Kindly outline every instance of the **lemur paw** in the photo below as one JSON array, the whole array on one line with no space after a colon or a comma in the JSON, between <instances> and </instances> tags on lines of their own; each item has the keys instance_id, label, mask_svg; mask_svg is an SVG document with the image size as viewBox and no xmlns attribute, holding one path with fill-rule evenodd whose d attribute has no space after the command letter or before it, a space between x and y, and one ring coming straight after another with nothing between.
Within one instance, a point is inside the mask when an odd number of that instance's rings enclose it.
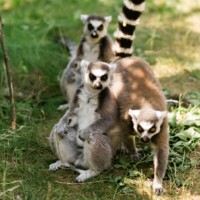
<instances>
[{"instance_id":1,"label":"lemur paw","mask_svg":"<svg viewBox=\"0 0 200 200\"><path fill-rule=\"evenodd\" d=\"M124 155L128 154L128 150L125 148L121 148L120 150L119 148L119 153L124 154Z\"/></svg>"},{"instance_id":2,"label":"lemur paw","mask_svg":"<svg viewBox=\"0 0 200 200\"><path fill-rule=\"evenodd\" d=\"M155 194L158 195L162 195L163 193L163 189L162 184L155 182L153 182L153 189Z\"/></svg>"},{"instance_id":3,"label":"lemur paw","mask_svg":"<svg viewBox=\"0 0 200 200\"><path fill-rule=\"evenodd\" d=\"M55 171L62 167L66 167L67 168L71 166L69 163L65 162L63 163L59 160L57 161L56 162L49 165L49 170L54 171Z\"/></svg>"},{"instance_id":4,"label":"lemur paw","mask_svg":"<svg viewBox=\"0 0 200 200\"><path fill-rule=\"evenodd\" d=\"M54 171L58 170L60 166L57 162L53 163L49 165L49 170Z\"/></svg>"},{"instance_id":5,"label":"lemur paw","mask_svg":"<svg viewBox=\"0 0 200 200\"><path fill-rule=\"evenodd\" d=\"M80 175L76 177L76 182L80 183L84 182L87 178L86 173L86 171L78 169L75 170L80 173Z\"/></svg>"},{"instance_id":6,"label":"lemur paw","mask_svg":"<svg viewBox=\"0 0 200 200\"><path fill-rule=\"evenodd\" d=\"M135 161L139 161L141 159L142 155L140 153L136 152L136 153L130 155L132 160Z\"/></svg>"},{"instance_id":7,"label":"lemur paw","mask_svg":"<svg viewBox=\"0 0 200 200\"><path fill-rule=\"evenodd\" d=\"M86 129L79 131L79 137L82 138L83 141L88 138L88 136L92 133L93 133L91 129L90 128L86 128Z\"/></svg>"},{"instance_id":8,"label":"lemur paw","mask_svg":"<svg viewBox=\"0 0 200 200\"><path fill-rule=\"evenodd\" d=\"M57 109L57 110L62 111L67 110L69 108L69 104L64 104L60 105Z\"/></svg>"},{"instance_id":9,"label":"lemur paw","mask_svg":"<svg viewBox=\"0 0 200 200\"><path fill-rule=\"evenodd\" d=\"M81 183L85 181L84 177L82 175L78 175L80 176L76 177L76 181L77 183Z\"/></svg>"},{"instance_id":10,"label":"lemur paw","mask_svg":"<svg viewBox=\"0 0 200 200\"><path fill-rule=\"evenodd\" d=\"M80 173L80 175L76 177L76 182L80 183L85 181L92 177L96 176L96 175L100 173L98 172L94 172L96 171L90 170L91 169L85 170L76 169L74 170Z\"/></svg>"}]
</instances>

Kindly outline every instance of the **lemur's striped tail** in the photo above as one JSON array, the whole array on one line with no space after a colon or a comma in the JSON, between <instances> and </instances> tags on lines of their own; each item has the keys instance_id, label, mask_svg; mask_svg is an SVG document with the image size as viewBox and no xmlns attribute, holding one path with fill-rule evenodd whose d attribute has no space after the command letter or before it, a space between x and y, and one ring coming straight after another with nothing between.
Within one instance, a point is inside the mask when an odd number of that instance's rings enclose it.
<instances>
[{"instance_id":1,"label":"lemur's striped tail","mask_svg":"<svg viewBox=\"0 0 200 200\"><path fill-rule=\"evenodd\" d=\"M123 0L123 6L122 11L118 17L118 28L115 32L114 34L115 40L114 49L116 56L123 57L128 57L132 55L133 50L132 46L132 42L135 38L135 36L134 32L136 27L139 23L139 18L141 14L145 9L145 0Z\"/></svg>"}]
</instances>

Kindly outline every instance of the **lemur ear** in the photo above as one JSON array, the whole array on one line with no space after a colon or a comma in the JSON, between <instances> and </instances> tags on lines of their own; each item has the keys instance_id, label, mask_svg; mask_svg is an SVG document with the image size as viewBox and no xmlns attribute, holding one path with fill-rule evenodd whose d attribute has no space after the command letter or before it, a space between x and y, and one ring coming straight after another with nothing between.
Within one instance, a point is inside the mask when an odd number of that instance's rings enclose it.
<instances>
[{"instance_id":1,"label":"lemur ear","mask_svg":"<svg viewBox=\"0 0 200 200\"><path fill-rule=\"evenodd\" d=\"M116 70L117 66L116 64L109 64L109 68L112 74L115 70Z\"/></svg>"},{"instance_id":2,"label":"lemur ear","mask_svg":"<svg viewBox=\"0 0 200 200\"><path fill-rule=\"evenodd\" d=\"M107 23L110 23L112 19L112 16L105 16L105 19Z\"/></svg>"},{"instance_id":3,"label":"lemur ear","mask_svg":"<svg viewBox=\"0 0 200 200\"><path fill-rule=\"evenodd\" d=\"M167 116L167 111L156 111L156 115L158 119L162 119L163 121L163 118Z\"/></svg>"},{"instance_id":4,"label":"lemur ear","mask_svg":"<svg viewBox=\"0 0 200 200\"><path fill-rule=\"evenodd\" d=\"M80 18L84 24L87 20L88 18L88 15L80 15Z\"/></svg>"},{"instance_id":5,"label":"lemur ear","mask_svg":"<svg viewBox=\"0 0 200 200\"><path fill-rule=\"evenodd\" d=\"M135 110L129 109L128 113L132 118L132 120L136 120L138 117L140 113L140 110Z\"/></svg>"},{"instance_id":6,"label":"lemur ear","mask_svg":"<svg viewBox=\"0 0 200 200\"><path fill-rule=\"evenodd\" d=\"M88 67L90 62L89 62L86 60L82 60L80 64L82 70L83 68L84 72Z\"/></svg>"}]
</instances>

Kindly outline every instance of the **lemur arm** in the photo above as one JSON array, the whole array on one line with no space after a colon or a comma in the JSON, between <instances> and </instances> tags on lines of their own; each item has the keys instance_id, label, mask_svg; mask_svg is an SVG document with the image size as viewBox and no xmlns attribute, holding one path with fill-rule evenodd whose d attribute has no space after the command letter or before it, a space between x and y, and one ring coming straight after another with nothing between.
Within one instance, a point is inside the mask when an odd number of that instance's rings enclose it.
<instances>
[{"instance_id":1,"label":"lemur arm","mask_svg":"<svg viewBox=\"0 0 200 200\"><path fill-rule=\"evenodd\" d=\"M84 130L80 132L81 137L85 139L86 139L89 134L92 133L96 133L103 134L107 132L115 123L115 119L114 121L111 117L109 118L105 118L99 119L97 120L85 129Z\"/></svg>"},{"instance_id":2,"label":"lemur arm","mask_svg":"<svg viewBox=\"0 0 200 200\"><path fill-rule=\"evenodd\" d=\"M80 133L83 138L86 138L89 133L98 133L103 134L108 132L118 121L118 116L119 116L117 103L115 99L109 90L105 90L101 95L100 99L100 105L98 109L97 108L97 113L98 113L100 117L93 123Z\"/></svg>"}]
</instances>

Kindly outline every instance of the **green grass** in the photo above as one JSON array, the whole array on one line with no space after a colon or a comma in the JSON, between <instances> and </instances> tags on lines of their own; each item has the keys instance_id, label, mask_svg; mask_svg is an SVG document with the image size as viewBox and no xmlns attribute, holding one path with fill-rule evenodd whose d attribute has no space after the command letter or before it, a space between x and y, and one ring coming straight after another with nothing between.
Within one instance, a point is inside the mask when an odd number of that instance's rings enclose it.
<instances>
[{"instance_id":1,"label":"green grass","mask_svg":"<svg viewBox=\"0 0 200 200\"><path fill-rule=\"evenodd\" d=\"M0 0L0 10L4 23L4 34L8 51L12 65L16 103L17 121L17 131L13 132L10 128L10 109L8 88L2 54L0 50L0 174L0 199L25 199L29 200L54 199L145 199L156 199L149 186L153 174L152 163L152 155L148 147L144 147L142 153L144 157L140 162L136 163L131 162L126 155L121 155L115 159L113 166L110 170L82 184L75 183L76 174L68 169L63 169L56 172L49 172L48 165L56 160L49 147L47 138L53 126L63 114L55 109L64 101L59 88L59 78L69 59L68 52L54 41L55 36L62 34L77 42L79 41L82 33L82 24L79 19L80 13L99 13L105 15L112 15L113 19L108 33L113 33L117 25L117 16L121 8L121 2L100 0L96 1L85 0L81 1L75 0L61 1L49 0L42 1L36 0ZM147 2L147 8L141 19L141 23L136 32L137 37L134 43L135 54L144 58L150 63L158 76L167 95L180 95L194 104L188 108L180 107L171 109L172 117L170 121L170 156L168 168L164 183L165 195L158 199L192 199L200 197L199 188L199 159L200 105L199 101L200 93L199 87L200 81L199 42L200 44L199 31L195 19L199 20L198 7L199 0L194 4L188 0L170 1L151 1Z\"/></svg>"}]
</instances>

